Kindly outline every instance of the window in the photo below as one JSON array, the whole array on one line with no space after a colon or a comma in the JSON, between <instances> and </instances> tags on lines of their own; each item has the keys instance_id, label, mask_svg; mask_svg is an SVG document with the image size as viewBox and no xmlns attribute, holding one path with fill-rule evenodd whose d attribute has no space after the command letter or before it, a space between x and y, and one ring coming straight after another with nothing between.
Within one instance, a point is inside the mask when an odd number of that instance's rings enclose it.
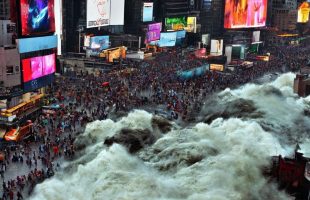
<instances>
[{"instance_id":1,"label":"window","mask_svg":"<svg viewBox=\"0 0 310 200\"><path fill-rule=\"evenodd\" d=\"M14 69L13 66L6 66L6 71L7 75L10 75L14 73Z\"/></svg>"}]
</instances>

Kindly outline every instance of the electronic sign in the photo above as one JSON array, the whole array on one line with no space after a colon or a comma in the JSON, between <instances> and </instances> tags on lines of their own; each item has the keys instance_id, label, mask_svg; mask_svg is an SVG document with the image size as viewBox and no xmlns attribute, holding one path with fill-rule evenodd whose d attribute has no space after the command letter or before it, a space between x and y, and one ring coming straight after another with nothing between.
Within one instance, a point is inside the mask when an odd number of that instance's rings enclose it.
<instances>
[{"instance_id":1,"label":"electronic sign","mask_svg":"<svg viewBox=\"0 0 310 200\"><path fill-rule=\"evenodd\" d=\"M148 22L153 21L153 2L144 2L143 5L143 22Z\"/></svg>"}]
</instances>

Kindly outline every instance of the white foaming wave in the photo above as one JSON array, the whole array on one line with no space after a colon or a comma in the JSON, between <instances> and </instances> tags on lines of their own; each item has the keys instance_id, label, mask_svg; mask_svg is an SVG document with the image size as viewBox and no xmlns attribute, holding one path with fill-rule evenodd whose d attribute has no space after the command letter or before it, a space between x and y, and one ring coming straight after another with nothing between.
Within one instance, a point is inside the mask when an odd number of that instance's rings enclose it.
<instances>
[{"instance_id":1,"label":"white foaming wave","mask_svg":"<svg viewBox=\"0 0 310 200\"><path fill-rule=\"evenodd\" d=\"M114 145L109 148L104 148L102 144L96 145L97 155L90 161L84 164L80 164L75 172L69 174L61 173L37 186L31 199L38 200L63 200L67 199L74 200L88 199L92 200L103 199L135 200L154 199L168 200L177 199L199 200L218 199L248 199L247 197L254 199L264 199L264 195L268 194L273 199L287 199L284 194L275 190L272 185L268 185L261 174L261 167L267 164L267 157L282 150L278 141L254 122L241 121L240 119L230 119L226 121L219 119L209 125L200 123L191 128L173 130L158 140L153 146L144 149L136 156L128 154L126 150L120 145ZM202 160L190 165L186 162L197 155ZM164 169L169 163L171 167L162 171L158 168Z\"/></svg>"}]
</instances>

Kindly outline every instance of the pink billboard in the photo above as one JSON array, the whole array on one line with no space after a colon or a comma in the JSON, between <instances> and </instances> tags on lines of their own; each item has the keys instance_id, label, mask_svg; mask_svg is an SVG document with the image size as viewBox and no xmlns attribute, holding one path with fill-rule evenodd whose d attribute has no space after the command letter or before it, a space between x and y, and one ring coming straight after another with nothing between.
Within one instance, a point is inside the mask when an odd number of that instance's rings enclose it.
<instances>
[{"instance_id":1,"label":"pink billboard","mask_svg":"<svg viewBox=\"0 0 310 200\"><path fill-rule=\"evenodd\" d=\"M24 59L22 61L23 74L23 78L24 82L26 82L51 74L55 72L56 66L55 53L52 54L44 56L35 57Z\"/></svg>"},{"instance_id":2,"label":"pink billboard","mask_svg":"<svg viewBox=\"0 0 310 200\"><path fill-rule=\"evenodd\" d=\"M162 26L161 23L156 23L152 24L149 24L148 27L148 31L146 35L147 41L148 43L152 41L155 41L160 39L160 35L161 27Z\"/></svg>"}]
</instances>

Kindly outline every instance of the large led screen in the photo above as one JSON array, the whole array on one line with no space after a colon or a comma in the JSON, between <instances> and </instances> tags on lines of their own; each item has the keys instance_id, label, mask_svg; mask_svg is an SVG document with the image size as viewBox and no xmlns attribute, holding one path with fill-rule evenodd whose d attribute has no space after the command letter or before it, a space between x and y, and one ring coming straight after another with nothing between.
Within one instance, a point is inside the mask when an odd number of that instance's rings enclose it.
<instances>
[{"instance_id":1,"label":"large led screen","mask_svg":"<svg viewBox=\"0 0 310 200\"><path fill-rule=\"evenodd\" d=\"M20 0L21 22L21 35L24 36L40 35L55 32L55 28L54 5L54 0Z\"/></svg>"},{"instance_id":2,"label":"large led screen","mask_svg":"<svg viewBox=\"0 0 310 200\"><path fill-rule=\"evenodd\" d=\"M102 26L106 26L110 24L109 22L110 18L110 8L111 4L110 0L87 0L87 28L98 27Z\"/></svg>"},{"instance_id":3,"label":"large led screen","mask_svg":"<svg viewBox=\"0 0 310 200\"><path fill-rule=\"evenodd\" d=\"M149 24L148 27L148 31L146 35L147 42L150 43L151 41L155 41L160 39L161 23L155 23L153 24Z\"/></svg>"},{"instance_id":4,"label":"large led screen","mask_svg":"<svg viewBox=\"0 0 310 200\"><path fill-rule=\"evenodd\" d=\"M170 47L175 46L177 37L177 32L167 32L165 33L161 33L160 37L160 41L158 43L159 46L162 47Z\"/></svg>"},{"instance_id":5,"label":"large led screen","mask_svg":"<svg viewBox=\"0 0 310 200\"><path fill-rule=\"evenodd\" d=\"M298 11L298 17L297 22L300 23L307 23L309 20L310 4L310 3L306 2L304 2L299 6Z\"/></svg>"},{"instance_id":6,"label":"large led screen","mask_svg":"<svg viewBox=\"0 0 310 200\"><path fill-rule=\"evenodd\" d=\"M90 42L91 49L96 50L103 50L109 48L109 36L93 36L95 37L91 37Z\"/></svg>"},{"instance_id":7,"label":"large led screen","mask_svg":"<svg viewBox=\"0 0 310 200\"><path fill-rule=\"evenodd\" d=\"M228 29L241 28L262 27L266 25L267 11L267 0L226 0L225 6L224 27Z\"/></svg>"},{"instance_id":8,"label":"large led screen","mask_svg":"<svg viewBox=\"0 0 310 200\"><path fill-rule=\"evenodd\" d=\"M56 64L55 53L52 54L43 56L34 57L25 59L22 60L23 78L23 82L28 82L39 78L45 76L49 75L54 73L56 69Z\"/></svg>"},{"instance_id":9,"label":"large led screen","mask_svg":"<svg viewBox=\"0 0 310 200\"><path fill-rule=\"evenodd\" d=\"M56 34L51 36L38 37L28 38L18 39L17 41L19 53L25 53L43 50L48 49L52 49L57 48L57 38Z\"/></svg>"},{"instance_id":10,"label":"large led screen","mask_svg":"<svg viewBox=\"0 0 310 200\"><path fill-rule=\"evenodd\" d=\"M148 22L153 21L153 2L144 2L143 5L143 22Z\"/></svg>"},{"instance_id":11,"label":"large led screen","mask_svg":"<svg viewBox=\"0 0 310 200\"><path fill-rule=\"evenodd\" d=\"M182 30L186 28L187 24L186 17L177 17L175 18L166 18L165 21L166 29L169 30Z\"/></svg>"}]
</instances>

